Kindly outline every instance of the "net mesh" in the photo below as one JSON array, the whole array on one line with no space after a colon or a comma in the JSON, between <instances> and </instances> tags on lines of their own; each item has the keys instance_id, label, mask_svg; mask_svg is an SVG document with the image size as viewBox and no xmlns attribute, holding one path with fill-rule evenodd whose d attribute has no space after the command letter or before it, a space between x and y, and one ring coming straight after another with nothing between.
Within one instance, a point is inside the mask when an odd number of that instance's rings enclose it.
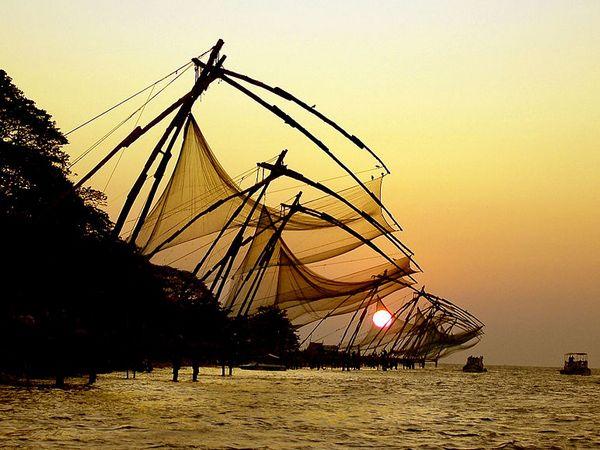
<instances>
[{"instance_id":1,"label":"net mesh","mask_svg":"<svg viewBox=\"0 0 600 450\"><path fill-rule=\"evenodd\" d=\"M482 332L482 324L472 321L468 314L448 302L420 294L390 310L393 319L383 327L376 326L371 319L374 313L384 306L383 299L392 306L395 293L413 284L409 275L415 273L408 258L395 259L334 279L323 276L311 269L310 264L345 254L378 237L396 231L387 221L381 206L359 185L338 192L351 206L330 195L306 202L304 206L332 217L351 230L354 234L324 219L296 211L293 215L287 210L256 204L258 199L244 193L218 162L195 120L191 116L186 126L181 150L172 175L163 192L143 223L136 242L145 254L171 252L178 246L192 249L190 257L181 262L191 271L199 260L205 261L197 276L208 274L230 247L234 235L239 231L247 242L238 253L230 275L221 277L225 288L220 299L231 315L252 314L262 306L276 306L284 311L295 326L300 327L335 316L353 315L339 347L348 350L360 350L365 353L387 351L406 359L436 359L476 344ZM377 200L381 200L382 178L374 178L364 184ZM358 211L374 220L380 226L375 226ZM207 282L215 281L215 274L206 277Z\"/></svg>"},{"instance_id":2,"label":"net mesh","mask_svg":"<svg viewBox=\"0 0 600 450\"><path fill-rule=\"evenodd\" d=\"M218 232L224 227L234 212L241 207L240 213L232 221L230 228L239 227L249 215L255 201L250 198L244 203L244 196L238 186L219 163L194 119L190 116L185 131L181 150L171 178L160 197L144 221L136 242L145 254L153 253L157 248L165 249ZM288 223L286 229L290 246L301 261L307 263L318 261L345 253L362 245L362 241L324 220L298 212ZM313 209L325 212L361 235L365 239L372 239L394 229L386 220L381 208L361 186L355 186L341 191L340 195L361 211L369 215L380 224L381 229L377 229L362 216L346 204L331 196L325 196L305 203ZM364 183L377 197L381 197L381 177ZM222 205L194 220L197 215L208 210L219 201L231 197ZM272 217L281 219L279 208L268 208ZM168 243L164 242L185 226L189 225ZM319 231L319 244L315 246L315 230ZM308 239L306 232L312 233Z\"/></svg>"},{"instance_id":3,"label":"net mesh","mask_svg":"<svg viewBox=\"0 0 600 450\"><path fill-rule=\"evenodd\" d=\"M452 305L438 302L417 293L412 299L402 304L396 310L392 310L380 302L368 304L364 321L349 324L349 328L353 328L356 333L348 333L339 346L344 351L359 351L363 354L375 353L385 351L398 357L413 360L437 360L454 352L471 347L477 343L482 333L482 325L467 313ZM376 311L386 308L393 316L389 323L380 328L371 320Z\"/></svg>"},{"instance_id":4,"label":"net mesh","mask_svg":"<svg viewBox=\"0 0 600 450\"><path fill-rule=\"evenodd\" d=\"M285 311L294 325L302 326L328 316L345 314L369 303L374 290L381 296L386 296L413 283L405 276L414 273L408 258L401 258L391 262L387 262L335 279L325 277L317 273L297 258L277 232L277 225L267 208L263 208L255 236L245 257L233 277L225 304L230 309L232 314L251 314L262 306L276 306ZM263 269L259 270L258 265L262 265ZM273 245L269 249L269 241Z\"/></svg>"}]
</instances>

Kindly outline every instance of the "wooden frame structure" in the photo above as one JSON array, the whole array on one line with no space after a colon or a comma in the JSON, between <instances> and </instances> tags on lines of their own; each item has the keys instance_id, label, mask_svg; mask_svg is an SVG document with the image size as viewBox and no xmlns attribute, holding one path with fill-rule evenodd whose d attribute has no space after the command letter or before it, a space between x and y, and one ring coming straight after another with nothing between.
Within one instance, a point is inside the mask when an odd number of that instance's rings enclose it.
<instances>
[{"instance_id":1,"label":"wooden frame structure","mask_svg":"<svg viewBox=\"0 0 600 450\"><path fill-rule=\"evenodd\" d=\"M129 238L131 245L135 244L144 223L150 211L172 154L172 150L187 120L191 120L191 111L195 102L214 80L222 80L251 99L300 132L331 159L359 185L391 220L398 230L402 228L381 200L324 143L306 128L275 105L270 104L240 82L259 88L295 104L316 117L342 135L360 149L367 151L389 175L390 170L371 148L354 135L348 132L335 122L289 92L240 73L222 68L226 57L219 55L224 43L220 38L210 51L207 62L192 58L197 70L201 69L191 90L164 110L143 127L136 127L96 165L76 183L76 187L82 186L118 153L129 146L171 114L175 113L151 152L129 192L118 216L113 232L115 236L119 235L136 202L153 166L157 165L150 188ZM413 258L414 253L391 232L371 216L322 183L316 182L283 164L287 150L282 150L275 163L261 162L256 166L269 172L266 177L247 188L218 200L192 217L160 242L147 256L152 257L164 249L197 221L226 203L236 198L243 199L225 223L205 254L195 266L193 272L196 276L204 267L217 244L234 221L251 202L250 211L240 225L225 255L200 277L203 282L214 276L208 289L219 299L239 251L253 239L243 237L270 184L277 178L284 177L298 181L338 200L371 225L420 270ZM445 299L431 295L412 286L413 279L410 273L405 274L410 281L393 280L414 291L413 299L400 307L392 316L398 320L406 313L404 325L393 339L385 346L390 352L412 358L420 352L429 326L441 314L451 319L450 325L445 331L460 327L473 330L476 337L482 333L483 324L467 312ZM250 282L250 287L239 308L238 315L248 314L273 253L274 247L292 216L299 212L329 223L344 230L401 270L399 264L370 239L366 239L341 221L323 211L317 211L300 204L301 191L291 204L281 204L287 212L274 224L275 231L252 268L246 275L236 295L240 293L244 284ZM343 341L354 323L354 329L347 344L346 353L354 346L366 316L367 306L378 292L376 285L354 312L342 337ZM389 330L382 328L367 345L367 350L378 348ZM426 324L404 333L407 323L415 318L417 310ZM422 312L417 307L417 302L424 297L431 305ZM309 336L338 308L342 306L343 301L322 318ZM384 272L381 276L381 283L388 281Z\"/></svg>"}]
</instances>

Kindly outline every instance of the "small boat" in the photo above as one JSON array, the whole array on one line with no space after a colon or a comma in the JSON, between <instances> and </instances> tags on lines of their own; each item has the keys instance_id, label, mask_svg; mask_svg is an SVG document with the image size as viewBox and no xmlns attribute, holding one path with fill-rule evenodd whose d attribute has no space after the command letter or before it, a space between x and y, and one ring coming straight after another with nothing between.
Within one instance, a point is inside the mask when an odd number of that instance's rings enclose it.
<instances>
[{"instance_id":1,"label":"small boat","mask_svg":"<svg viewBox=\"0 0 600 450\"><path fill-rule=\"evenodd\" d=\"M586 353L574 352L576 353L566 353L564 356L564 367L560 371L561 374L570 375L582 375L587 376L591 375L591 371L588 365L588 358Z\"/></svg>"},{"instance_id":2,"label":"small boat","mask_svg":"<svg viewBox=\"0 0 600 450\"><path fill-rule=\"evenodd\" d=\"M247 370L253 370L274 371L283 371L287 370L287 366L280 364L271 364L265 363L254 362L245 364L239 366L240 369Z\"/></svg>"},{"instance_id":3,"label":"small boat","mask_svg":"<svg viewBox=\"0 0 600 450\"><path fill-rule=\"evenodd\" d=\"M262 357L260 362L255 361L245 364L240 365L239 368L245 370L253 370L276 371L283 371L287 370L287 366L281 363L281 358L273 354L270 353Z\"/></svg>"},{"instance_id":4,"label":"small boat","mask_svg":"<svg viewBox=\"0 0 600 450\"><path fill-rule=\"evenodd\" d=\"M480 373L487 372L487 370L484 366L483 361L483 356L475 357L477 356L468 356L466 364L462 367L463 372L476 373Z\"/></svg>"}]
</instances>

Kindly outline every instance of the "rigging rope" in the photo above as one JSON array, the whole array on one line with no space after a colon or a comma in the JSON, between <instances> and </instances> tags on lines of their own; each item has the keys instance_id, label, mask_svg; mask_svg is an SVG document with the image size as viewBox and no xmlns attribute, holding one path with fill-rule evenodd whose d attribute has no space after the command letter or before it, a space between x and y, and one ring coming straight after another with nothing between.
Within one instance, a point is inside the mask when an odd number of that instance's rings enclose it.
<instances>
[{"instance_id":1,"label":"rigging rope","mask_svg":"<svg viewBox=\"0 0 600 450\"><path fill-rule=\"evenodd\" d=\"M106 114L120 106L139 95L147 90L156 86L157 84L183 69L187 66L193 64L189 62L185 64L172 71L158 80L149 85L133 94L109 108L84 122L67 132L64 136L67 136ZM212 47L197 57L200 58L204 56L212 50Z\"/></svg>"},{"instance_id":2,"label":"rigging rope","mask_svg":"<svg viewBox=\"0 0 600 450\"><path fill-rule=\"evenodd\" d=\"M104 193L107 189L117 168L118 167L124 153L125 152L119 152L119 155L115 164L104 187L103 191ZM150 91L150 92L146 101L143 105L141 110L134 125L133 126L133 130L137 127L145 109L145 107L148 103L154 91L154 85Z\"/></svg>"},{"instance_id":3,"label":"rigging rope","mask_svg":"<svg viewBox=\"0 0 600 450\"><path fill-rule=\"evenodd\" d=\"M275 190L269 192L271 193L276 193L299 188L303 187L308 185L306 183L302 183L291 187L282 188ZM318 180L315 181L318 183L322 183L339 179L350 177L349 173L348 174L341 175L329 178ZM365 173L376 170L380 170L380 168L374 167L375 168L366 169L361 171L355 172L356 175ZM293 198L293 196L289 198ZM322 196L325 197L327 196Z\"/></svg>"},{"instance_id":4,"label":"rigging rope","mask_svg":"<svg viewBox=\"0 0 600 450\"><path fill-rule=\"evenodd\" d=\"M90 147L86 150L69 165L69 168L71 168L77 164L106 139L119 128L133 117L136 113L140 111L150 102L166 89L169 86L185 73L185 71L191 67L192 63L188 63L189 67L182 71L168 83L139 107L101 138L97 141Z\"/></svg>"}]
</instances>

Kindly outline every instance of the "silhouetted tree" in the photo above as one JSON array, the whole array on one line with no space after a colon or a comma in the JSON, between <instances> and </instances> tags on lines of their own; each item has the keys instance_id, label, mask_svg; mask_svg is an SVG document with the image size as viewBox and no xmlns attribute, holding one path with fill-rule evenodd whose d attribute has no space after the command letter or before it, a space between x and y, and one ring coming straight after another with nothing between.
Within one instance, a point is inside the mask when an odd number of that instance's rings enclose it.
<instances>
[{"instance_id":1,"label":"silhouetted tree","mask_svg":"<svg viewBox=\"0 0 600 450\"><path fill-rule=\"evenodd\" d=\"M223 350L224 340L228 330L227 318L225 313L203 283L195 277L192 273L164 266L154 266L155 273L162 283L166 301L161 320L162 324L160 328L165 335L163 341L169 343L169 347L160 349L160 343L155 347L158 352L162 351L165 356L169 354L178 354L191 361L216 362Z\"/></svg>"},{"instance_id":2,"label":"silhouetted tree","mask_svg":"<svg viewBox=\"0 0 600 450\"><path fill-rule=\"evenodd\" d=\"M93 365L115 366L130 355L139 353L164 297L161 284L148 261L123 242L112 237L109 217L99 208L104 195L90 189L76 191L68 178L68 157L59 147L67 142L46 112L38 108L15 87L4 71L0 71L0 215L5 241L3 252L5 266L0 304L0 337L11 346L1 345L0 364L3 368L25 369L31 372L54 372L59 380L68 371L86 370Z\"/></svg>"},{"instance_id":3,"label":"silhouetted tree","mask_svg":"<svg viewBox=\"0 0 600 450\"><path fill-rule=\"evenodd\" d=\"M0 140L9 143L28 148L45 157L49 162L67 172L68 157L61 149L62 145L66 144L67 140L57 128L55 123L47 112L36 107L35 103L24 96L23 92L14 85L11 79L4 70L0 69Z\"/></svg>"},{"instance_id":4,"label":"silhouetted tree","mask_svg":"<svg viewBox=\"0 0 600 450\"><path fill-rule=\"evenodd\" d=\"M105 199L104 194L89 188L76 190L69 178L68 157L61 148L67 141L57 128L50 115L24 96L4 71L0 71L0 221L5 242L2 255L5 264L0 302L0 369L37 374L54 374L59 385L69 373L90 372L94 375L98 370L139 367L143 359L154 358L161 360L188 358L213 362L233 346L231 337L235 331L216 301L197 278L188 272L153 265L132 246L113 236L111 222L101 207ZM279 351L279 347L273 349L266 344L267 336L259 335L255 340L265 350ZM276 314L270 316L278 331L278 336L287 336Z\"/></svg>"},{"instance_id":5,"label":"silhouetted tree","mask_svg":"<svg viewBox=\"0 0 600 450\"><path fill-rule=\"evenodd\" d=\"M261 358L268 354L272 354L285 359L291 354L298 350L299 343L297 335L293 326L287 316L285 312L274 306L260 307L256 313L248 317L245 334L248 348L245 352L250 355L256 358Z\"/></svg>"}]
</instances>

